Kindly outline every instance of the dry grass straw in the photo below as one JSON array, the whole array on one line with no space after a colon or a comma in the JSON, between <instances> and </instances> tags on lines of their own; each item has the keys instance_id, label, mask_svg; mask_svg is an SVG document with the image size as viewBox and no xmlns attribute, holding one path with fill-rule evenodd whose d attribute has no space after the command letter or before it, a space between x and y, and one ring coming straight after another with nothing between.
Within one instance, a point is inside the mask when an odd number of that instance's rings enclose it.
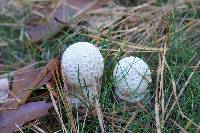
<instances>
[{"instance_id":1,"label":"dry grass straw","mask_svg":"<svg viewBox=\"0 0 200 133\"><path fill-rule=\"evenodd\" d=\"M165 111L164 90L164 85L163 81L164 79L164 75L165 57L167 49L165 44L165 48L149 47L142 40L136 43L134 43L130 40L134 35L134 31L136 36L138 33L142 33L145 36L152 37L153 35L159 27L162 22L162 17L168 15L168 13L172 10L171 6L167 6L163 7L160 9L151 5L154 2L150 1L149 3L145 3L145 4L134 8L126 14L127 16L126 18L121 20L114 24L113 24L111 28L118 28L118 30L116 31L111 32L111 36L109 37L102 33L106 33L107 28L102 31L100 36L99 35L85 34L84 35L92 39L97 40L103 41L106 37L113 45L112 49L101 49L101 50L118 53L120 51L120 47L127 47L126 49L122 49L122 51L126 54L128 54L134 52L146 52L153 53L157 52L161 56L159 60L158 74L157 81L156 93L155 104L155 116L157 132L160 133L162 128L161 126L164 121ZM144 25L140 24L142 20L135 18L136 19L132 18L137 15L140 16L142 10L144 10L144 16L148 17L145 22L143 22ZM125 127L122 131L124 133L135 118L138 112L134 112L132 116L128 121ZM114 125L114 118L112 115L112 128L113 132L115 130ZM150 9L152 10L148 13L150 14L145 14L146 9ZM162 40L166 40L166 36L165 38L159 38L159 39L158 43L162 41ZM160 108L160 102L161 104L161 108L162 112L161 117L159 112ZM155 22L156 20L156 24L152 27L151 24ZM122 38L124 37L123 41L118 41L121 40L117 38ZM142 104L141 106L145 111L145 109ZM149 20L153 20L149 22L148 23ZM151 14L155 14L156 15L151 15ZM144 40L147 39L146 37ZM148 31L153 31L151 32Z\"/></svg>"},{"instance_id":2,"label":"dry grass straw","mask_svg":"<svg viewBox=\"0 0 200 133\"><path fill-rule=\"evenodd\" d=\"M45 131L36 125L33 125L33 129L34 128L40 133L47 133Z\"/></svg>"},{"instance_id":3,"label":"dry grass straw","mask_svg":"<svg viewBox=\"0 0 200 133\"><path fill-rule=\"evenodd\" d=\"M126 132L128 128L136 118L136 117L138 113L138 111L134 112L133 111L132 115L128 121L122 132L123 133L125 133Z\"/></svg>"},{"instance_id":4,"label":"dry grass straw","mask_svg":"<svg viewBox=\"0 0 200 133\"><path fill-rule=\"evenodd\" d=\"M82 133L84 132L85 124L86 126L86 121L88 114L88 110L87 108L86 113L84 117L83 126L81 132Z\"/></svg>"},{"instance_id":5,"label":"dry grass straw","mask_svg":"<svg viewBox=\"0 0 200 133\"><path fill-rule=\"evenodd\" d=\"M175 107L176 103L177 103L179 98L182 96L185 89L189 83L192 77L196 70L199 66L200 65L200 61L199 61L196 66L195 68L186 81L180 91L178 95L175 99L176 99L173 103L168 112L166 115L163 125L165 122L169 117L172 111ZM182 116L183 117L189 120L190 122L191 120L184 115L181 110L180 110L179 110ZM197 124L193 122L192 122L194 125L198 127L198 124ZM180 105L179 108L180 109Z\"/></svg>"},{"instance_id":6,"label":"dry grass straw","mask_svg":"<svg viewBox=\"0 0 200 133\"><path fill-rule=\"evenodd\" d=\"M175 126L179 128L181 133L188 133L183 127L179 125L176 121L172 120L171 120L174 124Z\"/></svg>"},{"instance_id":7,"label":"dry grass straw","mask_svg":"<svg viewBox=\"0 0 200 133\"><path fill-rule=\"evenodd\" d=\"M112 31L111 34L112 36L109 37L104 34L102 35L101 36L97 35L85 35L88 37L95 40L105 40L105 38L110 42L114 44L116 44L120 46L118 48L116 45L111 49L101 49L99 50L106 51L117 53L121 50L117 49L121 46L125 46L128 48L126 49L122 49L123 53L141 52L145 53L146 52L151 52L153 53L158 52L159 55L160 53L159 64L157 74L157 85L156 89L155 106L155 116L157 132L161 132L163 127L164 127L165 123L175 106L176 105L178 106L180 115L187 119L189 124L194 124L198 128L198 124L194 123L191 119L184 115L179 104L179 99L185 89L189 83L194 73L199 67L199 62L193 69L193 71L186 82L181 90L177 96L177 90L176 83L170 69L170 67L167 62L165 57L166 55L166 51L168 50L166 47L166 43L164 48L157 48L147 47L146 44L141 41L135 44L130 41L121 42L116 38L120 38L122 37L126 38L127 35L134 37L128 33L131 33L136 32L143 33L148 36L146 39L153 36L152 35L156 32L156 29L159 29L161 25L163 16L165 16L169 14L173 8L170 6L166 6L159 10L159 9L155 7L156 11L152 11L152 12L159 16L151 16L152 21L149 23L144 22L145 25L149 25L145 27L146 26L142 25L141 28L137 22L141 22L139 20L135 19L136 21L134 26L132 25L127 28L127 22L129 18L133 17L132 15L128 14L126 18L114 24L112 28L114 27L118 27L120 28L116 31ZM172 89L173 89L172 94L166 103L166 100L165 102L164 83L164 78L165 65L166 67L170 73L171 77ZM199 25L199 21L193 20L177 30L180 30L187 29L185 33L185 34L190 31L195 27ZM172 34L168 34L160 37L161 38L156 39L156 43L160 44L160 42L164 41L169 38ZM175 100L169 110L170 111L167 111L168 105L169 107L169 102L173 94L174 98L175 96ZM136 8L135 7L134 14L137 14L137 10L143 8L141 5L140 7ZM186 130L176 123L175 123L181 130L181 131L185 132ZM112 116L112 130L114 130L114 119ZM163 11L163 13L159 14L154 13L158 11ZM154 22L157 21L155 25L152 27L150 24ZM144 5L147 8L150 4L148 3ZM129 50L127 50L131 48L135 51ZM153 31L154 32L146 32L148 31L152 31L153 28ZM188 127L189 126L184 127L187 129ZM157 19L152 19L152 18L156 18ZM125 25L124 27L121 25ZM104 33L104 31L100 32ZM160 111L161 109L161 113L160 115ZM139 10L138 13L140 13Z\"/></svg>"},{"instance_id":8,"label":"dry grass straw","mask_svg":"<svg viewBox=\"0 0 200 133\"><path fill-rule=\"evenodd\" d=\"M115 103L113 106L112 119L111 117L112 125L112 132L114 133L115 131L115 116L114 118L115 112Z\"/></svg>"},{"instance_id":9,"label":"dry grass straw","mask_svg":"<svg viewBox=\"0 0 200 133\"><path fill-rule=\"evenodd\" d=\"M99 90L96 84L94 84L94 86L93 90L95 95L94 100L95 98L95 106L96 112L98 119L101 130L101 133L105 133L104 127L104 123L103 116L101 109L101 106L99 102L99 97L98 90Z\"/></svg>"},{"instance_id":10,"label":"dry grass straw","mask_svg":"<svg viewBox=\"0 0 200 133\"><path fill-rule=\"evenodd\" d=\"M105 40L113 44L111 49L101 49L99 50L111 52L115 54L121 51L126 55L129 55L134 52L149 53L155 53L159 55L157 73L154 110L155 110L155 123L156 129L158 133L161 133L165 125L168 120L172 121L182 132L187 132L187 130L191 124L197 127L197 133L200 129L200 125L194 122L190 119L183 113L179 104L179 98L183 95L184 91L190 82L192 77L199 67L200 62L197 63L189 77L184 84L179 93L177 91L178 89L176 85L178 81L176 82L166 59L166 56L168 48L168 39L172 34L163 35L163 33L159 36L155 36L159 30L167 29L168 25L162 20L163 17L168 15L172 10L174 8L170 5L166 5L162 7L155 6L153 0L148 1L150 2L134 7L128 11L122 8L120 12L116 10L111 11L103 10L91 11L86 14L89 15L103 15L108 14L121 15L117 20L110 23L101 29L100 33L97 35L90 28L82 26L77 26L79 29L77 33L72 33L73 35L80 34L86 36L86 37L96 41L98 46L100 41L104 41ZM117 111L115 106L113 104L112 113L104 111L101 106L99 101L101 97L97 95L95 98L95 109L97 116L100 128L102 133L106 131L106 126L105 120L110 121L113 132L126 132L131 124L133 123L136 118L139 111L133 111L131 117L127 119L117 116ZM59 98L60 98L64 106L64 108L67 113L71 128L73 133L79 132L78 119L76 122L72 113L72 107L69 102L67 80L63 77L60 78L64 81L64 89L60 82L55 82L58 89ZM47 85L54 107L56 113L61 125L63 132L69 132L64 122L57 102L52 93L52 88ZM165 101L164 73L167 69L169 71L171 79L172 87L172 92L169 98ZM182 117L188 120L188 123L184 127L180 126L177 122L171 119L170 116L176 105L178 106L178 111ZM200 24L200 20L193 20L177 30L187 29L185 33L190 32L194 28ZM42 19L48 20L54 13L54 9L48 16L39 12L32 10L33 14L38 16ZM87 108L84 116L83 125L80 132L83 132L86 127L87 119L89 115L89 109ZM56 7L60 6L64 0L57 2L53 2L51 6ZM157 45L151 46L148 45L148 40L154 40ZM142 108L146 113L150 114L141 103L138 103L140 108ZM116 123L121 120L121 123L125 123L125 127L117 126ZM4 23L0 25L13 26L17 26L16 24ZM110 32L110 36L105 35L109 31L109 27L111 29L117 29ZM84 34L81 30L89 31L91 34ZM170 106L172 97L174 97L176 101L173 101L172 106ZM96 94L98 94L96 85L94 85L94 90ZM182 74L193 59L193 57L188 64L183 70ZM164 42L164 47L159 47L161 42ZM35 7L42 8L41 5L36 4ZM131 39L136 37L140 39L136 41ZM57 71L54 76L55 80L58 74L59 75ZM89 103L88 98L83 96L85 100ZM78 14L82 14L84 10L81 10ZM74 21L78 18L74 17ZM107 115L106 119L103 115ZM121 16L125 17L122 20ZM3 75L3 77L7 76L9 75ZM11 73L12 76L15 73ZM124 111L125 113L125 106Z\"/></svg>"},{"instance_id":11,"label":"dry grass straw","mask_svg":"<svg viewBox=\"0 0 200 133\"><path fill-rule=\"evenodd\" d=\"M65 77L62 77L58 79L62 79L64 83L64 87L63 89L65 90L61 90L57 91L59 92L59 95L61 99L64 106L66 112L67 112L70 123L72 130L73 133L76 133L77 131L77 125L74 119L72 112L72 105L71 107L69 100L70 102L68 95L67 79ZM60 86L58 87L62 89L62 87L61 83L57 82L56 84L57 84ZM59 75L59 69L57 72L57 75Z\"/></svg>"},{"instance_id":12,"label":"dry grass straw","mask_svg":"<svg viewBox=\"0 0 200 133\"><path fill-rule=\"evenodd\" d=\"M51 89L54 89L49 87L48 86L49 90L51 99L56 113L61 123L61 126L64 133L68 133L67 129L66 128L62 119L62 116L59 111L58 107L56 103L56 101L51 91Z\"/></svg>"},{"instance_id":13,"label":"dry grass straw","mask_svg":"<svg viewBox=\"0 0 200 133\"><path fill-rule=\"evenodd\" d=\"M68 118L70 122L70 126L73 133L76 133L77 132L77 128L76 124L77 125L74 119L72 112L72 106L70 104L68 96L68 92L67 81L65 78L66 77L60 77L60 71L58 66L60 65L58 63L56 67L57 68L55 72L51 72L53 73L53 77L55 80L54 79L56 86L56 87L58 91L58 98L61 99L62 103L64 106L64 108L67 113ZM60 111L58 110L62 110L58 108L61 107L57 105L58 103L55 99L53 95L52 90L55 88L53 88L49 85L47 83L47 87L50 93L50 97L51 97L54 108L56 112L56 114L57 114L61 124L62 130L62 131L66 133L70 132L66 129L66 125L63 121L63 119ZM64 89L63 86L60 84L62 83L58 81L59 79L63 80L64 84Z\"/></svg>"}]
</instances>

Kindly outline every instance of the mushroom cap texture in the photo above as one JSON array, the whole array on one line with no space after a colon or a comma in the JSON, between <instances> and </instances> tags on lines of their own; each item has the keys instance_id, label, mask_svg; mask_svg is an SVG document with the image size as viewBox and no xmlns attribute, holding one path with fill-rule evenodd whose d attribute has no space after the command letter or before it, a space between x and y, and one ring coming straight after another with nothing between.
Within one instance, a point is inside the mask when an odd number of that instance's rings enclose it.
<instances>
[{"instance_id":1,"label":"mushroom cap texture","mask_svg":"<svg viewBox=\"0 0 200 133\"><path fill-rule=\"evenodd\" d=\"M119 98L128 102L136 102L142 100L145 96L146 91L147 93L148 83L152 81L151 78L151 73L149 68L147 64L141 59L137 57L129 56L131 57L126 57L120 60L116 65L113 72L113 76L116 80L115 89L115 93Z\"/></svg>"},{"instance_id":2,"label":"mushroom cap texture","mask_svg":"<svg viewBox=\"0 0 200 133\"><path fill-rule=\"evenodd\" d=\"M90 43L86 42L79 42L78 43L74 43L74 44L69 46L64 52L62 56L62 60L61 62L62 70L65 77L66 75L69 84L72 84L76 86L81 86L79 85L85 86L83 85L89 86L93 86L95 81L96 80L100 78L103 74L104 65L104 61L102 56L100 52L97 47Z\"/></svg>"}]
</instances>

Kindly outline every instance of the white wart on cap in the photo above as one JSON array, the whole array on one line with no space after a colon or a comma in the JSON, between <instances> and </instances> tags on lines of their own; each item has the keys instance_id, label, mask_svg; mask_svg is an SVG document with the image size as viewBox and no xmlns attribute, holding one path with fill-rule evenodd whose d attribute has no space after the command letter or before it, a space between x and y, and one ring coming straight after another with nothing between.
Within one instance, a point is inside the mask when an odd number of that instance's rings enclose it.
<instances>
[{"instance_id":1,"label":"white wart on cap","mask_svg":"<svg viewBox=\"0 0 200 133\"><path fill-rule=\"evenodd\" d=\"M113 75L116 81L116 84L114 85L115 89L115 93L117 97L118 97L122 100L133 103L141 100L144 98L147 92L148 84L152 81L151 78L151 73L149 68L147 64L141 59L137 57L129 56L131 57L126 57L120 60L116 65L113 72Z\"/></svg>"},{"instance_id":2,"label":"white wart on cap","mask_svg":"<svg viewBox=\"0 0 200 133\"><path fill-rule=\"evenodd\" d=\"M85 84L88 86L93 86L96 79L101 77L103 75L104 63L103 58L100 52L97 47L96 48L93 44L86 42L77 42L79 43L75 43L67 48L63 54L61 64L63 73L67 78L69 83L74 85L77 86L81 86L79 85L85 86Z\"/></svg>"}]
</instances>

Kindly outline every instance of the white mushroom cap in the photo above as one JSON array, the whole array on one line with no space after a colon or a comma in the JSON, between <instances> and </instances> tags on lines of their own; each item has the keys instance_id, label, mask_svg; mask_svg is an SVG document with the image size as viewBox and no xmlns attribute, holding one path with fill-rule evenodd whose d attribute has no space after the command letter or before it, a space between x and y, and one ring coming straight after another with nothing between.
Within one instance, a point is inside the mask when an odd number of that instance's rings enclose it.
<instances>
[{"instance_id":1,"label":"white mushroom cap","mask_svg":"<svg viewBox=\"0 0 200 133\"><path fill-rule=\"evenodd\" d=\"M119 98L128 102L134 102L142 100L144 98L147 91L148 85L152 80L151 79L151 73L149 68L147 64L141 59L137 57L129 56L131 57L126 57L120 60L116 65L113 72L113 75L116 81L115 88L115 93Z\"/></svg>"},{"instance_id":2,"label":"white mushroom cap","mask_svg":"<svg viewBox=\"0 0 200 133\"><path fill-rule=\"evenodd\" d=\"M61 63L63 74L67 77L69 84L72 84L76 86L80 86L80 83L83 87L86 83L87 86L93 86L96 79L101 78L102 74L103 76L104 63L103 58L100 52L97 47L96 48L93 44L86 42L77 42L79 43L75 43L67 48L63 54Z\"/></svg>"},{"instance_id":3,"label":"white mushroom cap","mask_svg":"<svg viewBox=\"0 0 200 133\"><path fill-rule=\"evenodd\" d=\"M9 82L7 78L3 78L1 79L0 80L0 100L2 100L6 99L8 97L9 93ZM0 102L1 104L1 101Z\"/></svg>"}]
</instances>

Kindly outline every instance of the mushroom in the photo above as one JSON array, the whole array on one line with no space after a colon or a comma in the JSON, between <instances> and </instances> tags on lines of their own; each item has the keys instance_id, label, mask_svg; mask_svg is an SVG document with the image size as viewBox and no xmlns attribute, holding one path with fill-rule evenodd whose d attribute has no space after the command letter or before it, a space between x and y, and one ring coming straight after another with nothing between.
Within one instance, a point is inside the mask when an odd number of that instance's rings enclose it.
<instances>
[{"instance_id":1,"label":"mushroom","mask_svg":"<svg viewBox=\"0 0 200 133\"><path fill-rule=\"evenodd\" d=\"M148 88L148 84L152 81L151 78L151 73L149 68L147 64L141 59L137 57L129 56L131 57L126 57L120 60L116 65L113 72L113 76L116 80L116 84L114 85L115 89L115 93L118 98L125 101L129 103L134 103L139 101L143 99L148 91L147 88Z\"/></svg>"},{"instance_id":2,"label":"mushroom","mask_svg":"<svg viewBox=\"0 0 200 133\"><path fill-rule=\"evenodd\" d=\"M3 100L7 98L9 94L9 82L7 78L4 78L0 79L0 104L2 99Z\"/></svg>"},{"instance_id":3,"label":"mushroom","mask_svg":"<svg viewBox=\"0 0 200 133\"><path fill-rule=\"evenodd\" d=\"M97 47L90 43L86 42L77 42L67 48L64 52L62 56L62 58L61 65L63 74L66 78L68 82L69 85L72 86L72 90L73 95L80 97L80 93L77 93L77 88L82 90L84 95L86 95L86 90L84 89L91 89L98 80L99 79L102 77L103 73L104 65L104 61L102 56L100 52ZM89 91L89 93L93 92L94 91ZM73 91L74 88L75 91Z\"/></svg>"}]
</instances>

